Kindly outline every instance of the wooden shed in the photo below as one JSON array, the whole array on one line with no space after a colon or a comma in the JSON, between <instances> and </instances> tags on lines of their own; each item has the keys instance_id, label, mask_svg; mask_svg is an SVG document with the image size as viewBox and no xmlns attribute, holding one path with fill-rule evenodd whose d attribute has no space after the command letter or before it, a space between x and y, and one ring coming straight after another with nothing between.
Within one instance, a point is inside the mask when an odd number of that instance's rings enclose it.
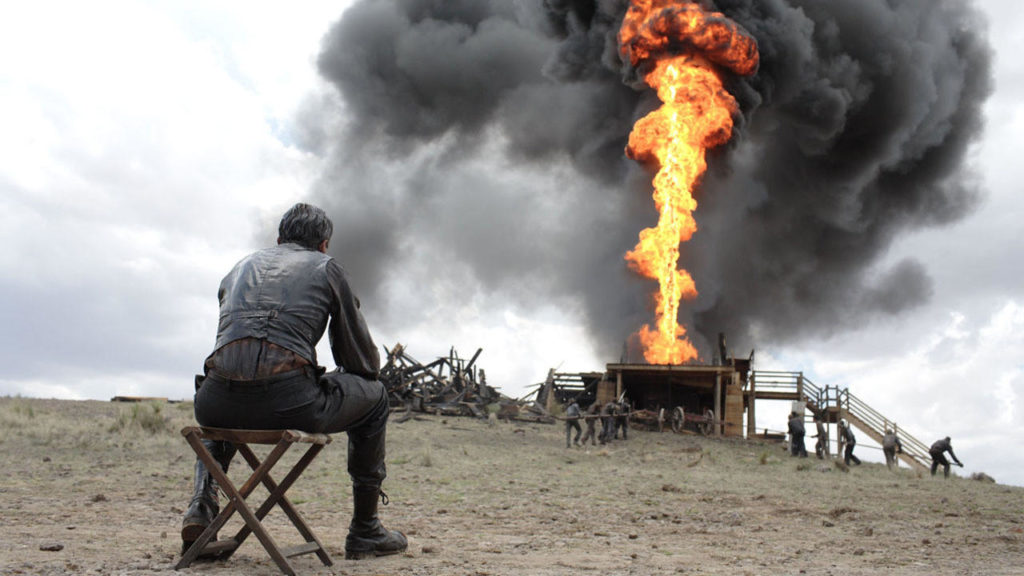
<instances>
[{"instance_id":1,"label":"wooden shed","mask_svg":"<svg viewBox=\"0 0 1024 576\"><path fill-rule=\"evenodd\" d=\"M742 436L744 432L743 422L745 406L744 389L750 366L749 361L736 359L724 365L705 365L607 364L605 378L598 388L598 401L604 402L625 395L630 401L634 409L656 412L663 410L668 414L680 407L686 414L703 415L708 410L712 410L716 424L715 433L730 436Z\"/></svg>"}]
</instances>

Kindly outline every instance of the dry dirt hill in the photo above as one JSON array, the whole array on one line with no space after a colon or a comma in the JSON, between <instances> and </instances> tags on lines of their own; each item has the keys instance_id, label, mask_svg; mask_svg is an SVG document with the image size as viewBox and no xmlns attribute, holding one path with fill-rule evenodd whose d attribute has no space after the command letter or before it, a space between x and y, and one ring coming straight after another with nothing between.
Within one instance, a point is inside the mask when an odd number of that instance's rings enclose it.
<instances>
[{"instance_id":1,"label":"dry dirt hill","mask_svg":"<svg viewBox=\"0 0 1024 576\"><path fill-rule=\"evenodd\" d=\"M878 464L866 464L845 473L826 461L789 458L778 445L639 431L607 447L565 448L563 426L428 416L389 425L387 490L392 504L381 510L385 524L407 532L411 546L405 555L364 561L344 561L343 545L350 509L344 438L330 445L289 494L335 558L334 567L323 567L313 555L292 560L301 574L403 575L834 574L1024 574L1024 489L960 478L946 481L904 469L891 473ZM0 400L0 443L4 472L0 485L0 574L172 574L179 549L177 530L191 487L192 457L178 430L191 422L191 404L132 404L4 398ZM253 537L226 563L200 563L181 573L267 575L280 573ZM279 510L270 516L270 530L283 545L300 541Z\"/></svg>"}]
</instances>

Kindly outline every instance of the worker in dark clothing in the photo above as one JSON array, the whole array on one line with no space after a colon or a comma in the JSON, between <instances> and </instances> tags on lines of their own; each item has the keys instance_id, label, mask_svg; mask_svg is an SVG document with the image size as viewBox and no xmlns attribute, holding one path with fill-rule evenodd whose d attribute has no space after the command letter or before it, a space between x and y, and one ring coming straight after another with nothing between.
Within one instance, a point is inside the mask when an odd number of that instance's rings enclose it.
<instances>
[{"instance_id":1,"label":"worker in dark clothing","mask_svg":"<svg viewBox=\"0 0 1024 576\"><path fill-rule=\"evenodd\" d=\"M886 460L887 468L891 470L895 465L898 469L898 463L896 455L902 453L902 444L895 432L891 429L887 429L883 438L882 445Z\"/></svg>"},{"instance_id":2,"label":"worker in dark clothing","mask_svg":"<svg viewBox=\"0 0 1024 576\"><path fill-rule=\"evenodd\" d=\"M599 403L595 401L587 408L585 417L586 427L586 431L583 436L581 442L585 445L589 439L592 445L596 445L598 436L595 429L597 424L600 407Z\"/></svg>"},{"instance_id":3,"label":"worker in dark clothing","mask_svg":"<svg viewBox=\"0 0 1024 576\"><path fill-rule=\"evenodd\" d=\"M574 398L566 411L566 447L570 448L572 444L579 445L582 431L579 421L581 414L580 407ZM575 428L575 437L570 444L571 431Z\"/></svg>"},{"instance_id":4,"label":"worker in dark clothing","mask_svg":"<svg viewBox=\"0 0 1024 576\"><path fill-rule=\"evenodd\" d=\"M815 447L816 456L820 459L830 458L830 453L828 433L820 413L814 413L814 422L816 426L817 434L814 436L817 440Z\"/></svg>"},{"instance_id":5,"label":"worker in dark clothing","mask_svg":"<svg viewBox=\"0 0 1024 576\"><path fill-rule=\"evenodd\" d=\"M407 549L407 539L401 532L385 529L378 518L378 501L387 499L380 490L385 477L385 439L389 405L386 389L379 380L380 358L343 268L326 252L334 226L322 209L300 202L286 212L279 224L277 245L257 251L239 261L219 285L219 321L215 347L204 363L204 374L196 377L194 416L201 426L240 429L296 429L314 433L348 433L347 470L352 481L353 515L345 542L345 558L354 559L398 553ZM185 549L198 538L219 512L216 482L201 460L196 460L194 493L182 523L181 535ZM338 370L328 372L317 364L316 346L326 330L329 334L331 351ZM229 442L205 442L225 472L236 449Z\"/></svg>"},{"instance_id":6,"label":"worker in dark clothing","mask_svg":"<svg viewBox=\"0 0 1024 576\"><path fill-rule=\"evenodd\" d=\"M788 427L791 439L791 455L806 458L808 454L805 447L805 428L803 418L796 412L791 412L788 423Z\"/></svg>"},{"instance_id":7,"label":"worker in dark clothing","mask_svg":"<svg viewBox=\"0 0 1024 576\"><path fill-rule=\"evenodd\" d=\"M951 440L948 436L943 439L937 441L930 446L929 453L932 459L931 474L935 475L937 468L940 463L944 468L944 476L948 479L950 470L950 463L945 457L944 453L948 451L953 460L960 468L964 465L958 460L953 451L951 444Z\"/></svg>"},{"instance_id":8,"label":"worker in dark clothing","mask_svg":"<svg viewBox=\"0 0 1024 576\"><path fill-rule=\"evenodd\" d=\"M601 411L602 431L600 440L601 444L606 444L612 440L614 432L614 418L617 404L613 402L609 402L604 405Z\"/></svg>"},{"instance_id":9,"label":"worker in dark clothing","mask_svg":"<svg viewBox=\"0 0 1024 576\"><path fill-rule=\"evenodd\" d=\"M851 427L845 421L841 421L845 444L844 461L848 467L852 461L856 465L860 465L861 461L853 453L856 443L856 439Z\"/></svg>"},{"instance_id":10,"label":"worker in dark clothing","mask_svg":"<svg viewBox=\"0 0 1024 576\"><path fill-rule=\"evenodd\" d=\"M614 424L615 430L614 438L618 439L619 431L621 428L622 434L622 439L627 441L627 433L629 421L630 406L627 400L624 398L617 406Z\"/></svg>"}]
</instances>

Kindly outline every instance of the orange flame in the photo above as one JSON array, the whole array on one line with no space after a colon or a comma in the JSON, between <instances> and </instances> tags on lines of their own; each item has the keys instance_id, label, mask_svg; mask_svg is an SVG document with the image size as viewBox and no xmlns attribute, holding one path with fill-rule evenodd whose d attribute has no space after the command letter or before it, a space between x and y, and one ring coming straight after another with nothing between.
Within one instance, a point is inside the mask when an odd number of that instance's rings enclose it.
<instances>
[{"instance_id":1,"label":"orange flame","mask_svg":"<svg viewBox=\"0 0 1024 576\"><path fill-rule=\"evenodd\" d=\"M663 106L638 121L629 137L626 155L640 162L658 164L653 196L659 215L657 226L640 232L638 245L625 255L631 269L647 277L658 280L659 290L656 296L656 330L645 324L637 334L648 362L658 364L681 364L697 358L697 351L686 336L686 330L677 320L680 301L697 297L696 285L686 270L677 268L680 244L689 240L698 228L692 214L698 205L692 193L706 169L705 150L728 141L733 130L732 115L738 112L737 102L725 89L718 74L721 67L746 75L754 73L758 65L757 43L745 31L719 13L707 12L695 3L666 0L633 0L619 31L620 53L634 65L647 70L645 80L658 94Z\"/></svg>"}]
</instances>

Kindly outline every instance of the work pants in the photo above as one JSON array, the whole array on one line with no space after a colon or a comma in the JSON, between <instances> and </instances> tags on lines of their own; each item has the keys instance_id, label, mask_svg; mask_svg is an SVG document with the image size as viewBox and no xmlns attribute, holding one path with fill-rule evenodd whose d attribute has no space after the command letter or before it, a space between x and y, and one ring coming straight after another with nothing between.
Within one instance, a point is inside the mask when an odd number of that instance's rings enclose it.
<instances>
[{"instance_id":1,"label":"work pants","mask_svg":"<svg viewBox=\"0 0 1024 576\"><path fill-rule=\"evenodd\" d=\"M942 452L930 452L932 460L931 471L931 475L935 475L938 466L941 464L944 469L944 476L948 479L950 470L950 463L946 458Z\"/></svg>"},{"instance_id":2,"label":"work pants","mask_svg":"<svg viewBox=\"0 0 1024 576\"><path fill-rule=\"evenodd\" d=\"M791 440L791 455L794 456L807 457L808 455L805 445L805 434L793 433Z\"/></svg>"},{"instance_id":3,"label":"work pants","mask_svg":"<svg viewBox=\"0 0 1024 576\"><path fill-rule=\"evenodd\" d=\"M582 438L581 443L586 444L588 439L591 441L592 445L596 445L597 441L596 426L596 419L592 417L588 417L586 420L586 431Z\"/></svg>"},{"instance_id":4,"label":"work pants","mask_svg":"<svg viewBox=\"0 0 1024 576\"><path fill-rule=\"evenodd\" d=\"M852 453L856 444L848 443L845 448L845 454L844 461L848 467L852 461L855 465L860 465L861 461Z\"/></svg>"},{"instance_id":5,"label":"work pants","mask_svg":"<svg viewBox=\"0 0 1024 576\"><path fill-rule=\"evenodd\" d=\"M611 441L614 434L614 419L610 416L602 416L602 431L600 440L602 444L606 443Z\"/></svg>"},{"instance_id":6,"label":"work pants","mask_svg":"<svg viewBox=\"0 0 1024 576\"><path fill-rule=\"evenodd\" d=\"M896 449L893 445L893 447L883 447L883 450L886 460L887 467L891 470L894 465L898 466L896 459Z\"/></svg>"},{"instance_id":7,"label":"work pants","mask_svg":"<svg viewBox=\"0 0 1024 576\"><path fill-rule=\"evenodd\" d=\"M628 421L626 416L615 417L615 432L614 436L617 440L620 428L622 432L622 439L627 440Z\"/></svg>"},{"instance_id":8,"label":"work pants","mask_svg":"<svg viewBox=\"0 0 1024 576\"><path fill-rule=\"evenodd\" d=\"M577 419L571 419L566 421L565 429L566 431L566 444L567 448L571 446L572 443L579 444L582 429ZM570 443L570 438L572 429L575 429L575 438Z\"/></svg>"}]
</instances>

